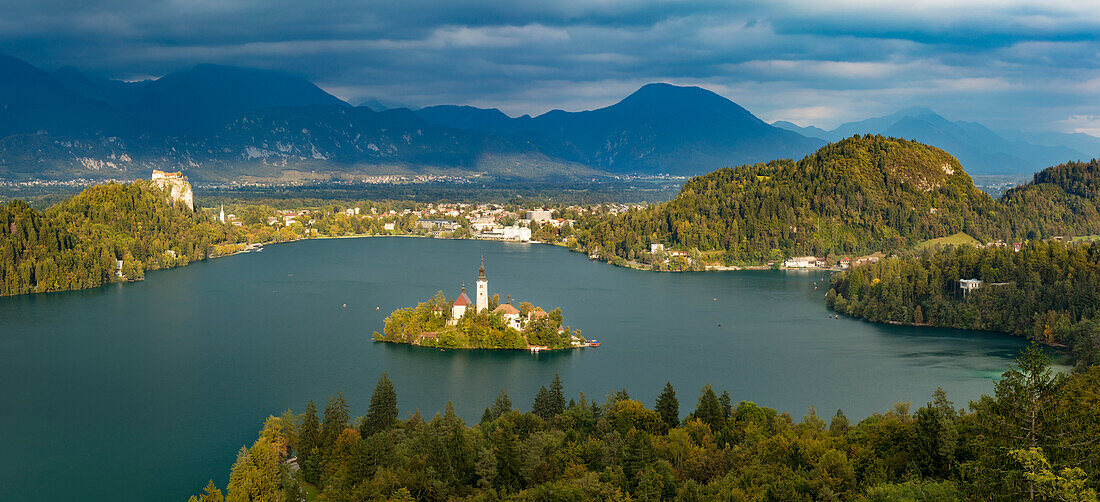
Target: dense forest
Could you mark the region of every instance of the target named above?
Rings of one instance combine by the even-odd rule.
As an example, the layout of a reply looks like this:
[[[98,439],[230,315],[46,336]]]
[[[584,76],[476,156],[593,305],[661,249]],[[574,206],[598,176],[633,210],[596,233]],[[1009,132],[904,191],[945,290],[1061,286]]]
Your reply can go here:
[[[844,139],[795,162],[787,159],[723,169],[689,180],[673,201],[613,217],[588,218],[578,223],[577,239],[582,249],[608,260],[647,261],[649,245],[656,242],[670,249],[720,252],[726,264],[758,264],[800,255],[856,255],[909,249],[926,240],[963,232],[983,242],[1002,240],[1012,242],[1056,236],[1100,233],[1097,186],[1100,173],[1098,162],[1065,164],[1044,170],[1029,184],[1012,190],[996,201],[977,189],[954,157],[939,149],[912,141],[871,135]]]
[[[340,501],[387,500],[673,500],[850,501],[1055,500],[1096,501],[1100,469],[1100,366],[1070,375],[1054,374],[1045,351],[1032,345],[995,384],[994,393],[960,409],[939,389],[914,412],[906,402],[853,424],[841,411],[822,416],[811,408],[800,420],[748,401],[734,402],[729,394],[705,385],[684,419],[676,390],[668,384],[651,409],[620,390],[599,404],[582,395],[567,401],[559,378],[536,394],[529,413],[517,410],[504,390],[473,427],[465,424],[448,405],[430,420],[416,412],[401,421],[395,387],[383,373],[364,416],[354,421],[342,394],[330,398],[321,416],[311,400],[303,413],[269,417],[253,446],[240,449],[225,494],[211,482],[192,502],[310,500]]]
[[[461,318],[455,319],[451,316],[454,300],[449,299],[440,291],[426,302],[420,302],[415,306],[395,310],[385,319],[383,333],[373,332],[373,339],[378,341],[413,344],[429,347],[446,348],[515,349],[526,349],[530,346],[542,346],[556,349],[573,347],[575,343],[584,343],[579,330],[572,330],[563,324],[564,318],[560,308],[547,312],[527,302],[522,302],[518,309],[520,327],[510,325],[503,315],[495,310],[501,304],[499,295],[489,296],[488,309],[481,312],[474,312],[474,306],[468,307]],[[541,313],[531,316],[527,315],[534,312]]]
[[[827,306],[839,312],[877,322],[891,322],[1007,332],[1041,342],[1070,347],[1077,365],[1100,364],[1100,242],[1088,244],[1034,241],[1026,243],[1018,253],[1009,247],[978,248],[965,246],[926,251],[915,257],[894,257],[861,266],[833,277],[830,291],[826,295]],[[960,288],[960,279],[977,279],[983,281],[980,288],[967,292]]]
[[[0,295],[7,295],[91,288],[115,281],[141,279],[146,271],[186,264],[210,256],[216,243],[233,242],[233,230],[183,206],[172,204],[163,191],[145,180],[129,184],[106,184],[94,186],[43,211],[35,210],[19,199],[0,206]],[[117,260],[123,261],[121,270],[116,269]]]

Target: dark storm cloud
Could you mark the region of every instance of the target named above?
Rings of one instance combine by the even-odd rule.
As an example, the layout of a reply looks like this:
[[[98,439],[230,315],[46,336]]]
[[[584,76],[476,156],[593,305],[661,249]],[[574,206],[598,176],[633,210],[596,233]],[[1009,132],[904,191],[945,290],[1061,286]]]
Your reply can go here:
[[[909,2],[849,0],[837,5],[816,1],[718,2],[573,0],[561,1],[412,0],[383,2],[221,1],[163,1],[9,2],[0,0],[0,50],[49,69],[70,65],[111,78],[147,78],[201,62],[283,69],[307,76],[332,93],[355,102],[369,95],[408,104],[463,103],[500,107],[511,113],[538,113],[553,108],[578,109],[609,104],[650,80],[700,85],[722,93],[769,120],[782,119],[826,125],[919,104],[933,107],[949,117],[1027,128],[1100,130],[1100,105],[1094,104],[1100,85],[1100,9],[1087,2],[994,2],[969,0]]]

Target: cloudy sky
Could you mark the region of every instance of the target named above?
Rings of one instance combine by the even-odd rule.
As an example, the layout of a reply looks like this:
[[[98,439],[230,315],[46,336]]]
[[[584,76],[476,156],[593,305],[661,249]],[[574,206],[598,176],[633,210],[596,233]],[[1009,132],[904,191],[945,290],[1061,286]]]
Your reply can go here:
[[[305,76],[332,93],[355,104],[368,96],[415,106],[455,102],[502,109],[509,114],[538,114],[554,108],[577,110],[609,105],[647,82],[660,81],[703,86],[732,99],[767,121],[782,119],[827,127],[916,105],[928,106],[951,119],[979,121],[992,127],[1100,133],[1100,0],[995,1],[981,0],[771,0],[758,2],[637,0],[393,0],[385,2],[257,0],[0,0],[0,50],[49,70],[70,65],[96,75],[125,79],[149,78],[202,62],[287,70]]]

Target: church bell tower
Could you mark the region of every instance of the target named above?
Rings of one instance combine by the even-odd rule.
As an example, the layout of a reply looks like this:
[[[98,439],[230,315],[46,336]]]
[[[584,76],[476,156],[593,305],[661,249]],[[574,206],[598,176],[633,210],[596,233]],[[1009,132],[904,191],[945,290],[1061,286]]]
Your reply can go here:
[[[476,284],[476,311],[480,312],[488,309],[488,297],[487,282],[484,265],[484,257],[482,255],[478,278]]]

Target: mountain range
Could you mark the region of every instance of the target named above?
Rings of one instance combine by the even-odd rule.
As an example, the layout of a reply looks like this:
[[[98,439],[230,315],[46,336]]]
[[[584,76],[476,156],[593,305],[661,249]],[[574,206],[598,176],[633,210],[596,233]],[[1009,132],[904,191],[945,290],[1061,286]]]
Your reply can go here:
[[[804,156],[829,142],[858,133],[876,133],[922,140],[957,155],[970,172],[1023,172],[1100,153],[1100,139],[1085,135],[1000,135],[974,123],[951,122],[926,109],[913,109],[827,131],[781,122],[770,125],[729,99],[702,88],[649,83],[612,106],[577,112],[555,110],[536,116],[512,117],[498,110],[452,105],[431,106],[414,111],[373,97],[354,107],[304,78],[284,72],[204,64],[176,71],[157,79],[130,82],[93,77],[69,66],[49,73],[14,57],[0,55],[0,180],[135,177],[154,169],[182,170],[198,181],[293,181],[305,179],[355,179],[376,174],[481,174],[499,178],[566,178],[626,174],[698,175],[725,166]]]
[[[776,121],[772,125],[807,136],[833,142],[855,135],[874,134],[908,139],[939,147],[955,156],[970,174],[1007,174],[1030,173],[1042,168],[1071,160],[1085,160],[1100,156],[1100,139],[1083,133],[1071,134],[1049,132],[1043,133],[1029,133],[1017,131],[996,132],[976,122],[951,121],[927,108],[913,106],[890,115],[845,123],[831,130],[811,126],[803,128],[787,121]]]

